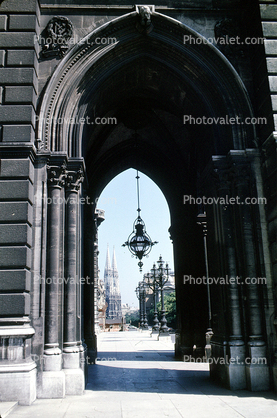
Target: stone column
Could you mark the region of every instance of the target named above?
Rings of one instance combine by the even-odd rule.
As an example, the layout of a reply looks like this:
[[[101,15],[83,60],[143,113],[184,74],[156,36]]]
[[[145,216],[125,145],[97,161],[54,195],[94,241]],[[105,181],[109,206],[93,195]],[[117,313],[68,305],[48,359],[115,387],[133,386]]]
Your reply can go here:
[[[85,324],[85,341],[87,345],[87,360],[89,364],[94,363],[97,355],[97,339],[95,333],[95,309],[97,306],[95,299],[97,295],[94,290],[97,283],[99,274],[98,271],[98,228],[105,218],[104,215],[104,211],[99,209],[95,209],[95,205],[91,205],[86,208],[86,218],[85,222],[86,226],[85,234],[86,244],[84,249],[85,251],[85,263],[86,279],[85,292],[84,296],[85,304],[84,308]]]
[[[247,386],[251,391],[269,390],[269,369],[267,364],[266,349],[263,333],[263,318],[259,288],[257,283],[251,280],[259,276],[257,268],[257,248],[254,243],[255,239],[253,232],[253,226],[254,214],[251,205],[243,204],[238,205],[239,219],[241,226],[241,237],[243,252],[243,266],[245,278],[250,278],[249,283],[245,284],[247,303],[248,343],[248,354],[246,368]],[[245,160],[245,156],[237,153],[237,155],[231,155],[234,169],[234,186],[241,203],[245,203],[245,197],[251,197],[251,172],[249,163]]]
[[[204,275],[199,268],[199,251],[203,251],[203,246],[201,237],[197,230],[197,213],[195,205],[185,205],[180,214],[172,214],[172,224],[170,228],[170,234],[174,247],[174,258],[175,274],[176,292],[177,326],[175,348],[175,357],[185,360],[194,355],[198,357],[204,355],[205,343],[205,333],[207,328],[207,324],[204,318],[207,318],[207,300],[205,287],[185,281],[185,277],[191,276],[195,278]],[[196,350],[193,349],[195,344]]]
[[[84,237],[85,241],[84,250],[84,275],[88,278],[84,285],[84,329],[85,341],[87,348],[88,362],[92,364],[94,360],[93,341],[92,329],[93,325],[93,316],[91,304],[95,302],[92,294],[93,284],[93,258],[92,260],[93,252],[93,236],[94,226],[93,211],[91,206],[88,205],[84,207],[85,213],[85,217],[84,224],[87,226],[84,230]]]
[[[80,186],[80,182],[83,178],[81,169],[77,172],[68,172],[66,178],[66,237],[65,268],[64,295],[64,332],[63,355],[63,367],[65,374],[65,393],[69,395],[82,395],[84,388],[84,378],[82,370],[80,368],[80,361],[79,348],[77,344],[76,321],[77,297],[77,255],[78,248],[77,237],[77,221],[78,191]]]
[[[233,217],[233,205],[226,204],[225,206],[220,205],[220,211],[221,215],[226,264],[225,266],[227,275],[229,282],[227,286],[227,291],[228,309],[229,313],[228,318],[228,328],[229,332],[228,345],[228,354],[226,360],[226,375],[228,387],[233,390],[246,389],[245,358],[245,345],[243,340],[241,318],[241,310],[238,271],[237,272],[236,252],[234,236],[236,221]],[[217,160],[214,164],[217,174],[217,185],[218,197],[225,199],[232,197],[230,177],[230,171],[225,162]]]
[[[48,198],[49,202],[48,209],[48,243],[46,291],[45,316],[45,337],[44,360],[44,371],[42,379],[42,391],[39,397],[48,398],[65,397],[65,377],[62,371],[62,353],[59,344],[59,322],[58,308],[59,294],[60,254],[61,236],[60,232],[61,212],[63,209],[63,199],[62,188],[64,184],[66,169],[65,164],[58,166],[52,166],[48,167]]]
[[[85,376],[86,373],[86,361],[87,347],[85,343],[84,336],[84,292],[85,282],[89,279],[84,274],[84,236],[83,232],[84,218],[84,205],[88,203],[85,197],[83,197],[83,189],[80,184],[80,187],[78,193],[78,198],[80,198],[80,203],[77,209],[77,251],[78,255],[77,262],[77,277],[80,277],[79,284],[77,280],[77,297],[76,320],[76,325],[77,345],[79,350],[79,354],[80,366]]]

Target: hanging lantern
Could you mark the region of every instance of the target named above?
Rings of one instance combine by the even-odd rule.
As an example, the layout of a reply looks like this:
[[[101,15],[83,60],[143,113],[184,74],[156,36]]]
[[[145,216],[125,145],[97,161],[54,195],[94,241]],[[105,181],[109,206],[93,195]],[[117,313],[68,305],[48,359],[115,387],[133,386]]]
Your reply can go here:
[[[153,242],[148,234],[147,235],[145,224],[140,215],[141,209],[140,210],[139,191],[139,178],[138,171],[136,176],[137,182],[137,188],[138,206],[137,213],[138,211],[138,216],[134,222],[133,228],[133,232],[129,235],[128,240],[121,246],[127,246],[129,250],[135,257],[139,259],[138,265],[141,273],[143,264],[141,260],[151,252],[152,246],[158,242]]]

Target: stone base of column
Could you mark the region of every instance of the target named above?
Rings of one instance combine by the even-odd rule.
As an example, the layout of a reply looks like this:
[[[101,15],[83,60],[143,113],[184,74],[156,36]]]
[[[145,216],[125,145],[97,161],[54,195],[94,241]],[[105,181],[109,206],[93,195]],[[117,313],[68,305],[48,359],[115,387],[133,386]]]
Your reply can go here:
[[[267,365],[258,365],[252,364],[250,365],[246,365],[247,389],[253,391],[266,391],[270,389],[269,369]]]
[[[5,402],[12,401],[18,401],[22,405],[31,405],[35,400],[37,396],[36,387],[36,377],[37,373],[36,368],[36,362],[29,362],[31,363],[13,364],[12,363],[6,364],[1,364],[0,369],[0,385],[1,401]]]
[[[64,398],[65,396],[65,375],[63,371],[44,371],[42,374],[41,380],[41,384],[38,389],[38,393],[37,397],[40,398],[45,399]]]
[[[266,353],[266,347],[264,343],[260,342],[254,342],[249,344],[249,356],[246,362],[246,374],[247,388],[253,392],[261,391],[270,389],[269,366],[268,368]]]
[[[266,391],[270,389],[270,383],[269,368],[267,363],[266,352],[266,346],[257,345],[249,346],[249,353],[250,355],[248,359],[247,359],[246,370],[247,388],[252,391]]]
[[[79,349],[77,346],[76,349],[72,351],[65,352],[64,350],[62,358],[63,360],[63,369],[78,369],[80,366],[80,356]]]
[[[247,388],[246,376],[245,361],[245,346],[242,340],[232,340],[229,344],[229,360],[227,365],[226,363],[226,373],[228,388],[231,390],[239,390]]]
[[[159,340],[159,331],[152,331],[150,335],[154,340]]]
[[[225,366],[226,368],[226,372],[227,382],[226,382],[228,389],[233,390],[240,390],[245,389],[247,388],[246,381],[246,373],[245,364],[229,364]]]
[[[227,342],[223,341],[224,342],[219,342],[211,341],[211,357],[209,360],[210,372],[210,376],[212,380],[225,387],[229,388],[229,380],[227,374],[227,369],[226,365],[227,357],[226,359],[227,347]]]
[[[64,369],[63,371],[65,375],[65,394],[68,395],[83,395],[84,393],[84,387],[85,379],[83,371],[79,368],[80,369]]]
[[[46,371],[61,371],[62,367],[62,355],[61,350],[57,347],[49,347],[51,348],[47,348],[44,350],[43,359],[43,370]]]
[[[79,346],[79,352],[80,368],[82,369],[85,376],[87,375],[88,362],[87,355],[87,348],[86,344],[81,342]]]
[[[81,370],[83,371],[84,379],[85,388],[88,380],[88,365],[89,367],[88,360],[87,351],[87,347],[85,343],[81,343],[81,344],[79,347],[80,365]]]

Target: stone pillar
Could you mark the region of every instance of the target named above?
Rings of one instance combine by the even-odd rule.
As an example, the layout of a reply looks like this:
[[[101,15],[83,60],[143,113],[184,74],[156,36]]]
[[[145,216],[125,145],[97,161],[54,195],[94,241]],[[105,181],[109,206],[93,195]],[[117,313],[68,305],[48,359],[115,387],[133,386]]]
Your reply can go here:
[[[98,277],[99,276],[98,269],[98,228],[105,218],[103,210],[95,209],[95,206],[90,205],[86,208],[86,219],[85,223],[87,226],[85,233],[86,244],[84,249],[85,251],[85,274],[89,277],[86,281],[85,288],[85,293],[84,297],[85,301],[84,309],[85,333],[85,341],[87,345],[87,359],[90,364],[94,363],[97,355],[97,344],[95,332],[95,313],[96,303],[95,299],[97,295],[94,290],[97,285]]]
[[[80,366],[80,350],[77,344],[77,284],[78,276],[77,272],[78,246],[77,240],[78,236],[77,219],[78,197],[78,191],[80,186],[80,182],[83,178],[81,169],[77,172],[68,172],[66,176],[66,237],[65,268],[64,295],[64,332],[63,355],[63,370],[65,374],[65,395],[82,395],[84,388],[84,376]]]
[[[277,217],[276,194],[277,172],[276,173],[277,159],[277,130],[264,142],[262,154],[262,171],[260,166],[261,175],[258,184],[258,191],[262,197],[266,197],[267,206],[259,205],[261,219],[262,233],[264,247],[263,249],[265,260],[266,281],[268,293],[268,305],[269,311],[266,316],[268,319],[267,332],[268,336],[272,331],[272,322],[274,329],[274,336],[269,344],[269,350],[273,353],[271,356],[273,363],[272,367],[273,371],[273,379],[275,391],[277,391],[277,310],[276,298],[277,272]]]
[[[45,338],[44,361],[44,372],[42,378],[42,385],[40,397],[45,398],[57,398],[65,396],[65,376],[62,370],[62,353],[59,344],[59,316],[58,312],[60,263],[60,255],[61,235],[60,231],[61,211],[63,210],[62,197],[62,188],[64,184],[66,169],[64,163],[63,165],[48,167],[48,196],[50,204],[48,206],[48,245],[46,295],[45,312]]]
[[[258,263],[257,247],[255,247],[255,239],[253,231],[254,215],[251,205],[247,204],[240,204],[238,207],[238,217],[241,227],[241,239],[243,255],[243,262],[244,278],[250,278],[249,282],[244,285],[246,290],[247,306],[248,342],[248,354],[246,368],[247,385],[250,390],[255,391],[268,390],[270,386],[269,379],[269,369],[267,363],[267,349],[264,341],[263,328],[263,318],[260,291],[257,283],[250,280],[259,276],[257,267]],[[242,152],[231,153],[231,161],[233,162],[234,176],[234,185],[236,193],[242,203],[244,203],[246,197],[253,197],[251,187],[252,180],[250,166]]]
[[[86,361],[87,347],[84,340],[84,290],[85,284],[88,279],[84,273],[84,233],[83,229],[84,223],[84,206],[87,202],[83,195],[83,189],[80,184],[80,188],[78,192],[78,195],[80,199],[80,203],[77,208],[77,251],[78,255],[77,260],[77,277],[80,277],[79,284],[77,281],[77,298],[76,321],[76,326],[77,344],[79,351],[80,368],[81,368],[85,377],[86,372]],[[83,168],[83,161],[82,166]]]
[[[172,239],[174,248],[175,283],[176,295],[176,303],[177,325],[175,341],[175,355],[177,359],[183,360],[184,356],[193,354],[193,335],[192,318],[193,314],[192,309],[192,298],[190,294],[191,286],[184,286],[184,274],[190,274],[190,269],[187,270],[186,261],[186,242],[184,232],[184,230],[180,227],[181,221],[177,222],[176,216],[169,230],[170,232],[170,238]]]
[[[223,206],[220,204],[220,209],[222,225],[226,264],[225,267],[229,283],[227,287],[228,313],[228,349],[225,368],[228,387],[232,390],[245,389],[246,385],[245,358],[245,345],[243,340],[241,319],[242,313],[242,308],[240,302],[240,296],[237,265],[236,258],[236,252],[234,236],[236,221],[233,217],[233,209],[232,205],[227,204]],[[214,167],[217,173],[218,184],[217,185],[218,197],[225,199],[227,197],[232,197],[230,177],[230,170],[226,163],[226,158],[219,160],[218,158],[214,163]]]
[[[98,246],[98,230],[96,233],[94,244],[94,269],[95,273],[94,282],[94,332],[96,336],[100,331],[99,323],[98,306],[98,286],[99,274],[98,257],[99,253]]]
[[[207,298],[205,286],[188,282],[183,279],[190,276],[196,278],[205,275],[200,257],[204,259],[203,243],[200,231],[198,231],[197,220],[197,211],[195,205],[186,204],[181,213],[172,215],[172,224],[170,228],[170,233],[174,248],[174,260],[175,272],[176,294],[177,326],[175,348],[175,354],[177,358],[186,360],[190,356],[203,357],[205,352],[205,335],[208,325],[207,319],[208,315]]]
[[[93,262],[92,258],[93,250],[93,230],[94,226],[92,206],[88,205],[84,207],[85,211],[85,221],[86,228],[84,231],[84,237],[85,241],[84,250],[84,268],[85,276],[89,278],[85,281],[84,290],[84,326],[85,342],[87,346],[88,362],[92,363],[94,358],[92,329],[93,323],[92,309],[91,305],[94,301],[92,293],[93,285]]]

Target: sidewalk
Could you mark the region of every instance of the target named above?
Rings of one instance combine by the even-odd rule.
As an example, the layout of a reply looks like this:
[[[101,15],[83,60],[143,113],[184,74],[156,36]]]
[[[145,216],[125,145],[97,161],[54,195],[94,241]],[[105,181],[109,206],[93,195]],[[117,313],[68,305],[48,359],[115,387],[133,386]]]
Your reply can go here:
[[[144,418],[178,417],[199,418],[212,417],[233,418],[240,417],[253,418],[277,418],[277,396],[272,393],[252,393],[248,391],[241,391],[233,392],[210,383],[207,364],[178,362],[173,359],[173,343],[152,340],[148,333],[130,332],[105,333],[98,335],[98,357],[96,365],[91,365],[89,369],[89,381],[84,396],[75,397],[71,396],[63,399],[44,400],[40,399],[35,401],[32,406],[19,406],[10,414],[9,418],[37,417],[44,418]]]

